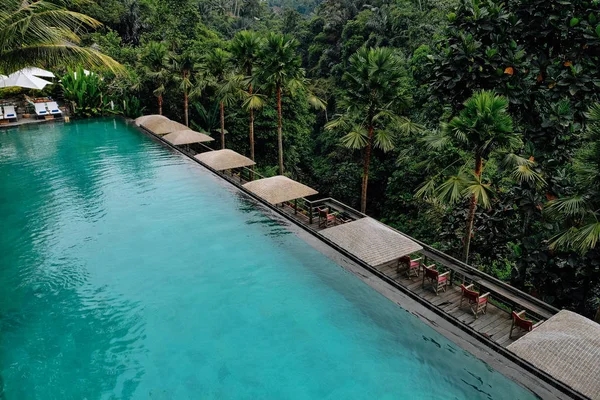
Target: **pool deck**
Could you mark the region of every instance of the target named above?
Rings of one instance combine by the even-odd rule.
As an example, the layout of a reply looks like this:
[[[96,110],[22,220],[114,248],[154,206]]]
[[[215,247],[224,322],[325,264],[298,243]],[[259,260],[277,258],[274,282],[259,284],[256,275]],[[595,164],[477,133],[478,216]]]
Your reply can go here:
[[[16,121],[7,123],[5,122],[0,123],[0,129],[4,129],[22,126],[26,125],[35,124],[46,123],[56,121],[63,121],[65,117],[61,117],[63,116],[46,119],[40,119],[33,116],[29,118],[20,118]]]
[[[512,322],[510,313],[501,308],[489,303],[485,314],[480,314],[476,319],[466,302],[460,308],[461,293],[460,286],[455,282],[444,291],[440,291],[437,296],[429,287],[423,287],[422,274],[418,277],[407,278],[405,271],[398,270],[396,263],[390,263],[375,267],[377,270],[430,304],[445,313],[450,315],[503,347],[507,346],[520,337],[515,334],[515,340],[509,337]],[[317,218],[311,224],[306,216],[302,214],[295,214],[293,209],[288,206],[279,208],[292,218],[318,232],[325,227],[319,226]]]

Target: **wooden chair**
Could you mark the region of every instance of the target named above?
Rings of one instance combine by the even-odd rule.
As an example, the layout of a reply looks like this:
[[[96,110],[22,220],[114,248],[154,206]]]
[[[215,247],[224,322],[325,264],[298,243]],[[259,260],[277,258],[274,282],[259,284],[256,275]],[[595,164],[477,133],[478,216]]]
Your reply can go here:
[[[419,277],[421,264],[422,260],[422,257],[416,258],[417,259],[413,259],[409,256],[405,256],[407,257],[402,257],[399,261],[398,268],[402,264],[404,264],[408,266],[408,268],[406,272],[407,278],[409,278],[410,280],[411,275],[418,277]]]
[[[471,290],[474,285],[472,284],[465,286],[461,283],[461,288],[462,294],[459,308],[461,308],[463,303],[464,299],[467,299],[468,304],[476,319],[478,318],[478,314],[481,313],[485,314],[487,309],[488,300],[490,293],[489,292],[481,295],[477,291]]]
[[[436,270],[436,266],[433,264],[429,266],[423,265],[423,272],[424,270],[423,279],[423,289],[425,286],[425,279],[431,284],[436,296],[441,288],[444,292],[446,289],[446,287],[449,283],[449,279],[450,271],[440,274],[440,272]]]
[[[329,213],[329,209],[327,208],[323,208],[325,209],[318,208],[319,222],[319,227],[323,227],[325,228],[331,225],[335,224],[336,219],[335,215]]]
[[[526,311],[524,310],[518,313],[514,311],[512,313],[512,317],[513,321],[511,327],[510,333],[509,334],[509,338],[513,339],[513,331],[515,328],[526,333],[530,332],[545,321],[540,321],[535,324],[530,320],[526,320],[525,315]]]

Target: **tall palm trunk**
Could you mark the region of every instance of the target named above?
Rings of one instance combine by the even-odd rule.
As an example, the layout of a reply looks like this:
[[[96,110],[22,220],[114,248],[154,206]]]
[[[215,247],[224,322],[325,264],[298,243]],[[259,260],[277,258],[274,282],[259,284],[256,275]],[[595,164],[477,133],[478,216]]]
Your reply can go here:
[[[159,95],[158,98],[158,109],[159,115],[162,115],[162,111],[163,99],[162,95]]]
[[[220,114],[221,134],[221,141],[222,149],[225,149],[225,132],[224,113],[224,104],[221,100],[220,105]]]
[[[189,110],[188,112],[189,106],[188,91],[187,87],[184,87],[184,117],[185,125],[189,127]],[[186,70],[183,71],[183,75],[184,85],[188,77],[189,72]]]
[[[471,236],[472,238],[475,215],[477,207],[477,198],[474,193],[471,197],[469,210],[467,218],[466,230],[464,239],[463,250],[463,262],[468,263],[470,248]],[[481,177],[482,167],[482,157],[478,152],[475,157],[475,174],[477,177]]]
[[[369,170],[371,154],[373,137],[374,132],[374,128],[372,124],[369,124],[368,135],[369,135],[365,150],[364,156],[363,175],[362,180],[361,203],[361,212],[366,214],[367,196],[367,191],[369,174]]]
[[[278,140],[279,162],[279,167],[280,175],[283,175],[284,170],[283,155],[283,151],[282,128],[282,117],[281,94],[281,87],[279,84],[277,87],[277,99],[278,121]]]
[[[249,114],[250,112],[249,125],[249,132],[250,152],[250,157],[254,162],[255,158],[254,139],[254,110],[250,107]],[[253,92],[253,87],[251,83],[249,86],[249,92],[250,96],[251,96]]]

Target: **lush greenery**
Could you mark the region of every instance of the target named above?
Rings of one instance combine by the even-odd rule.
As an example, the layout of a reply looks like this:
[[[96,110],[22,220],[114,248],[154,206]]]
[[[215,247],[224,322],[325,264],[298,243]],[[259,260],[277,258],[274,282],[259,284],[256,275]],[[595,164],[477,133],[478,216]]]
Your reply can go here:
[[[85,113],[106,112],[105,97],[119,106],[139,100],[134,110],[164,114],[221,138],[217,143],[254,157],[262,173],[274,174],[281,171],[390,224],[551,303],[593,316],[599,305],[600,289],[599,227],[597,220],[599,121],[598,95],[600,86],[600,3],[596,0],[322,0],[246,0],[70,0],[65,6],[105,23],[99,31],[82,33],[82,46],[100,50],[125,66],[126,73],[117,76],[101,70],[104,81],[85,83],[88,91],[98,83],[102,98],[66,94],[81,82],[64,81],[65,95]],[[0,14],[0,36],[6,34],[7,14]],[[93,19],[76,20],[97,28]],[[0,55],[13,51],[2,45]]]

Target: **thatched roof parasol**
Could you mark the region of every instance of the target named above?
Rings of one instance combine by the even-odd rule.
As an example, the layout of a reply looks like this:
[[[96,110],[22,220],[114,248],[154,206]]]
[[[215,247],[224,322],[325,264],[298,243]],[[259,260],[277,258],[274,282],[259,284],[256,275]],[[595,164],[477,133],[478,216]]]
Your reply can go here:
[[[214,139],[206,134],[187,129],[187,130],[176,131],[163,136],[164,139],[174,145],[183,145],[195,143],[199,143],[213,141]]]
[[[369,217],[365,217],[358,220],[347,223],[322,230],[320,233],[340,247],[372,266],[378,266],[396,260],[413,253],[422,250],[422,246],[405,236],[383,224]]]
[[[309,187],[284,176],[279,175],[250,182],[242,185],[247,189],[266,200],[272,204],[276,204],[312,195],[319,193],[317,191]]]
[[[157,135],[162,135],[173,132],[178,131],[184,130],[188,130],[189,128],[182,124],[168,119],[153,117],[155,118],[150,118],[142,122],[140,125]]]
[[[562,310],[530,332],[526,334],[508,346],[507,349],[576,390],[593,399],[600,399],[600,325],[580,315],[570,311]]]
[[[238,153],[228,149],[211,151],[195,155],[195,158],[213,169],[218,171],[255,165],[255,162],[248,158]]]
[[[169,120],[168,118],[161,115],[155,114],[153,115],[147,115],[139,117],[135,120],[135,124],[138,126],[142,125],[146,122],[153,120]]]

